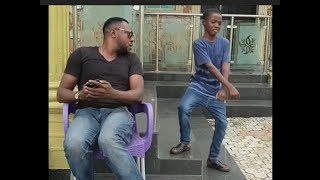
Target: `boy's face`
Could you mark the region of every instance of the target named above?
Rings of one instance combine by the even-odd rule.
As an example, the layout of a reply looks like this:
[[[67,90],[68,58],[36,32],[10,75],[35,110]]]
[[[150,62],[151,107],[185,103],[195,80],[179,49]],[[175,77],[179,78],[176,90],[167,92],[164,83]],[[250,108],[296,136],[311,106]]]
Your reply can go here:
[[[204,28],[207,33],[209,33],[209,35],[213,36],[217,34],[220,30],[220,29],[222,22],[222,18],[221,14],[217,13],[213,13],[207,17],[208,18],[203,21]]]

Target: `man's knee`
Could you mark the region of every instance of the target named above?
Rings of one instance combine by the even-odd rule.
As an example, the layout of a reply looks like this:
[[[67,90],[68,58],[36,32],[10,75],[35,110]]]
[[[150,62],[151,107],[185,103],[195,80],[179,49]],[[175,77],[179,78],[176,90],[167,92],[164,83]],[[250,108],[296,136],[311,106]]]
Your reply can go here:
[[[115,145],[121,142],[121,138],[116,135],[116,133],[108,132],[109,133],[101,134],[100,135],[98,139],[98,143],[100,147],[112,147],[117,146]]]
[[[83,138],[75,137],[73,138],[66,138],[64,141],[64,150],[67,155],[77,154],[78,155],[85,153],[85,149],[89,149],[85,147],[89,145],[87,143]]]

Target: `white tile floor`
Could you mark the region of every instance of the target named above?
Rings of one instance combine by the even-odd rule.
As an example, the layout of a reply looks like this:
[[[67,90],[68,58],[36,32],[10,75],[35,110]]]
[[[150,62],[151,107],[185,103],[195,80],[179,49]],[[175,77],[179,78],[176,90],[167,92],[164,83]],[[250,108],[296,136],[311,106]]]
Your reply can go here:
[[[238,117],[236,118],[228,118],[229,122],[225,138],[223,142],[227,150],[231,154],[241,170],[248,180],[272,180],[272,117],[258,117],[242,118]],[[213,120],[208,119],[209,124],[213,125],[214,124]]]

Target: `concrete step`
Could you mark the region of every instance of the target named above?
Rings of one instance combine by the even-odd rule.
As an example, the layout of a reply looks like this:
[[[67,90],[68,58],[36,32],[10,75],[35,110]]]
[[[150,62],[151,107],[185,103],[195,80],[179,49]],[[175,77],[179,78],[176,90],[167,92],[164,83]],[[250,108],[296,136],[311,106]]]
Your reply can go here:
[[[179,143],[180,134],[179,129],[178,114],[176,106],[178,105],[179,101],[175,99],[158,99],[158,110],[157,112],[159,128],[158,141],[158,154],[161,164],[165,169],[161,172],[165,174],[196,175],[201,170],[202,180],[231,179],[245,180],[245,178],[238,166],[223,145],[222,145],[219,159],[230,166],[231,170],[229,173],[225,173],[212,169],[206,168],[206,161],[208,157],[210,144],[212,140],[213,130],[202,113],[192,113],[191,122],[191,150],[182,154],[174,155],[170,154],[169,152],[171,148]],[[165,165],[161,161],[168,161]]]
[[[239,101],[228,100],[226,104],[227,108],[227,116],[230,117],[267,117],[272,116],[272,101],[270,100],[237,100]],[[160,108],[162,109],[157,111],[162,114],[162,113],[175,116],[178,118],[177,109],[178,106],[181,100],[180,98],[161,98],[159,99],[158,100],[158,107],[161,103],[162,108]],[[207,110],[199,107],[200,108],[195,108],[193,112],[192,111],[192,116],[199,116],[203,115],[208,118],[213,118],[209,114]],[[162,120],[158,119],[158,123]],[[159,114],[158,117],[159,119]]]
[[[146,174],[146,179],[149,180],[202,180],[201,175],[173,175],[155,174]],[[95,176],[96,180],[116,180],[115,176],[111,174],[96,174]]]
[[[179,102],[177,99],[158,99],[157,104],[158,104],[157,117],[157,121],[159,131],[158,138],[158,156],[162,168],[162,172],[166,174],[185,174],[202,175],[202,159],[199,153],[200,149],[194,144],[196,141],[191,141],[192,150],[181,154],[175,155],[170,154],[170,150],[172,147],[177,145],[180,141],[178,117],[177,108],[176,108]],[[201,118],[201,111],[198,110],[198,112],[194,118]],[[193,134],[191,131],[191,138],[195,139]]]
[[[192,74],[191,73],[181,72],[145,72],[144,75],[144,80],[149,81],[175,81],[188,82]],[[234,83],[267,83],[267,76],[266,74],[256,73],[237,73],[239,72],[232,73],[231,71],[229,78],[230,81]]]
[[[239,91],[241,100],[271,100],[272,98],[272,87],[265,83],[234,83],[234,85],[238,90]],[[188,84],[187,82],[169,82],[171,83],[165,82],[158,82],[156,86],[157,96],[157,98],[180,98],[183,96]]]
[[[227,116],[230,117],[268,117],[272,116],[272,100],[244,100],[234,101],[230,100],[228,101],[227,102]],[[208,112],[204,113],[206,117],[212,117],[207,113]]]
[[[149,180],[200,180],[202,179],[202,175],[178,175],[158,174],[146,174],[146,179]],[[65,169],[61,170],[49,170],[49,180],[70,180],[70,170],[68,169]],[[95,173],[95,179],[98,180],[116,180],[115,176],[111,173]]]
[[[177,111],[175,115],[171,114],[165,114],[159,113],[158,116],[159,131],[158,140],[158,157],[160,161],[161,168],[161,172],[165,174],[183,174],[202,175],[202,160],[199,154],[200,148],[199,150],[193,141],[191,144],[192,150],[182,154],[174,155],[170,154],[170,149],[175,146],[180,142],[179,139],[180,135],[179,134],[179,127],[177,115]],[[191,131],[191,138],[194,139],[194,136]],[[161,111],[161,108],[158,110]],[[171,110],[174,111],[176,110]]]

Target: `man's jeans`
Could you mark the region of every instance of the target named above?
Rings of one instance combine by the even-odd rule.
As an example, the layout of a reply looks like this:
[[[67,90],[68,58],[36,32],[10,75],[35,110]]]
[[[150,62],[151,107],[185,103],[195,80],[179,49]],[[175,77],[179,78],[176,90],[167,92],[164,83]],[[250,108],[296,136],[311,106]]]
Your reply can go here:
[[[210,149],[209,158],[212,162],[217,162],[221,144],[224,137],[228,122],[227,121],[226,112],[226,108],[225,103],[213,97],[209,97],[194,90],[188,87],[184,95],[178,108],[178,112],[180,129],[180,142],[184,144],[190,144],[190,132],[191,128],[190,123],[190,117],[193,109],[199,106],[205,107],[208,110],[215,120],[215,128]]]
[[[77,180],[94,180],[93,157],[93,150],[98,144],[100,149],[103,153],[107,165],[119,180],[141,180],[143,179],[132,156],[129,153],[126,147],[130,143],[133,132],[133,124],[134,122],[132,114],[128,111],[127,107],[120,107],[115,109],[103,108],[99,109],[95,108],[90,108],[78,109],[75,114],[74,119],[69,128],[64,143],[64,147],[67,160],[71,169]]]

